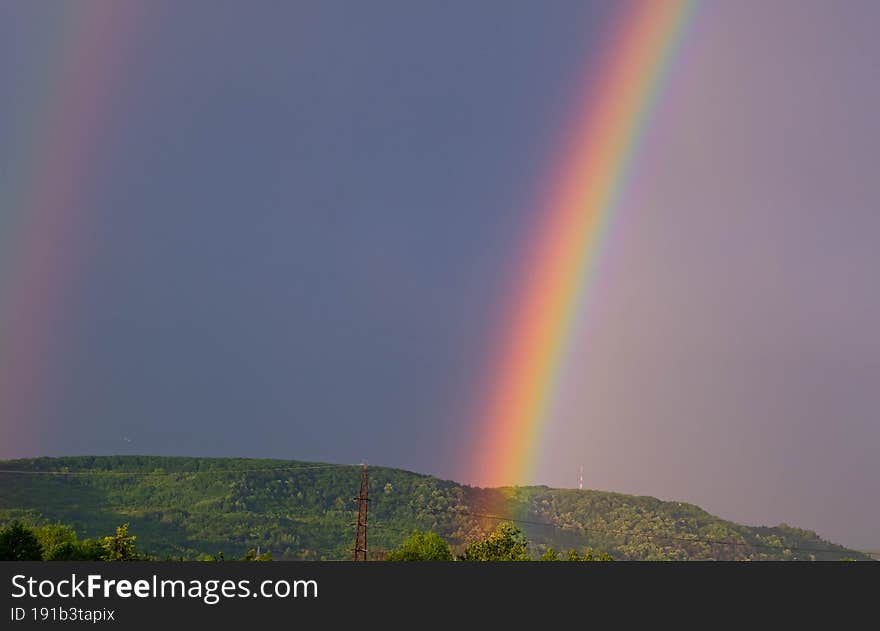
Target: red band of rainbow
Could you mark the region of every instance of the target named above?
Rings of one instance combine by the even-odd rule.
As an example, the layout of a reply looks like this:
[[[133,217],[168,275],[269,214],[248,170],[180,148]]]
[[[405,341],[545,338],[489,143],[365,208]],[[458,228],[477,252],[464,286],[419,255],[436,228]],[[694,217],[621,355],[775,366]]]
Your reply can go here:
[[[578,317],[580,298],[589,289],[600,247],[624,189],[647,119],[656,101],[667,70],[696,6],[695,0],[638,0],[626,4],[615,27],[598,79],[590,82],[572,133],[570,147],[562,153],[561,168],[551,172],[553,187],[543,206],[517,294],[513,299],[513,319],[502,333],[501,347],[492,363],[475,423],[480,430],[468,480],[482,485],[495,486],[529,482],[548,408],[564,359],[564,351]]]

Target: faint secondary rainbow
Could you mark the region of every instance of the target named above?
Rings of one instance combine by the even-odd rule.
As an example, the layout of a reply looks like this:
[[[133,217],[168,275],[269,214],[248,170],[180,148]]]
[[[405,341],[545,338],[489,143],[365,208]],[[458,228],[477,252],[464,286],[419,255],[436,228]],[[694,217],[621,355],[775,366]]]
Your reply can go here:
[[[14,179],[0,190],[1,229],[0,234],[0,455],[43,454],[46,427],[41,421],[45,404],[46,383],[53,377],[51,368],[64,343],[63,327],[70,318],[70,297],[76,295],[77,273],[88,253],[90,190],[98,169],[107,163],[109,125],[127,47],[132,45],[132,33],[140,18],[139,2],[92,1],[87,3],[59,5],[46,25],[58,24],[56,32],[45,34],[43,56],[31,51],[29,72],[37,74],[42,91],[22,93],[32,117],[19,125]]]
[[[493,359],[476,422],[480,429],[469,479],[477,484],[493,486],[528,483],[554,390],[563,368],[565,349],[572,334],[584,294],[589,293],[598,257],[610,223],[629,182],[632,164],[668,68],[694,12],[697,0],[637,0],[624,4],[601,58],[596,78],[590,81],[568,138],[558,169],[551,170],[549,192],[542,205],[511,307],[512,319],[502,330],[501,347]]]

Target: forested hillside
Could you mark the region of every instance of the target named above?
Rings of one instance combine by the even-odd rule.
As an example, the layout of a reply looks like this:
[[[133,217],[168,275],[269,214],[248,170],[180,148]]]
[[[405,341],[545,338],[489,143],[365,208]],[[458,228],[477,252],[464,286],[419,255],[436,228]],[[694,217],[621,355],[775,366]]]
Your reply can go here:
[[[254,548],[271,551],[273,559],[349,559],[354,533],[355,503],[361,467],[290,461],[223,458],[175,458],[140,456],[46,458],[0,462],[0,523],[18,519],[33,526],[60,522],[72,525],[80,537],[103,536],[125,522],[136,535],[139,548],[154,555],[193,559],[222,552],[232,558]],[[536,558],[547,549],[590,549],[611,554],[615,559],[778,559],[805,560],[868,559],[864,555],[824,541],[811,531],[786,526],[750,527],[719,519],[693,505],[615,493],[530,487],[482,489],[401,470],[370,466],[369,548],[377,559],[396,546],[415,529],[436,532],[457,548],[493,530],[504,518],[512,519],[526,534]]]

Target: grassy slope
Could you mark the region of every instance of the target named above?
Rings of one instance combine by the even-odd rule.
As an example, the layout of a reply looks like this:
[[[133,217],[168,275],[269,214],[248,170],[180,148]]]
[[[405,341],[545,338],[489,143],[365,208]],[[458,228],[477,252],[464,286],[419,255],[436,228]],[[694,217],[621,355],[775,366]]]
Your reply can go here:
[[[62,522],[73,525],[82,537],[108,534],[119,524],[128,521],[141,549],[155,554],[194,558],[205,552],[237,556],[258,545],[273,552],[274,559],[347,559],[353,538],[354,501],[360,478],[359,467],[289,461],[222,458],[173,458],[142,456],[49,458],[0,461],[0,470],[41,471],[70,471],[70,475],[0,473],[0,522],[18,517],[32,523]],[[528,487],[481,489],[400,470],[371,466],[370,547],[376,555],[397,545],[413,528],[436,531],[457,546],[492,529],[500,520],[488,516],[513,516],[530,539],[536,556],[549,545],[559,549],[591,547],[620,559],[868,559],[865,555],[826,542],[812,532],[786,526],[750,527],[719,519],[693,505],[615,493]],[[738,545],[712,543],[721,540]]]

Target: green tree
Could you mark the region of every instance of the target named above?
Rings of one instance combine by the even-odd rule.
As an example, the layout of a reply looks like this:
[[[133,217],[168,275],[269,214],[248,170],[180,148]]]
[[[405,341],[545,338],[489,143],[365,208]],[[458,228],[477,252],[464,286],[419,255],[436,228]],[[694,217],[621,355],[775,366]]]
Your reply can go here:
[[[613,561],[612,557],[606,553],[595,554],[591,548],[586,548],[582,554],[574,549],[570,549],[567,554],[565,559],[551,547],[546,550],[539,560],[544,561],[570,561],[581,562],[604,561]]]
[[[485,539],[470,542],[458,559],[465,561],[525,561],[530,560],[527,549],[528,542],[522,532],[515,525],[508,523],[502,523]]]
[[[101,541],[92,539],[85,539],[71,542],[63,542],[48,550],[44,550],[43,560],[48,561],[100,561],[105,560],[106,552]]]
[[[416,530],[413,534],[404,541],[399,548],[389,553],[385,559],[389,561],[453,561],[453,555],[447,542],[435,533],[431,532],[422,533]]]
[[[614,560],[611,555],[606,552],[594,552],[592,548],[588,548],[584,550],[584,553],[581,557],[581,561],[612,561]]]
[[[559,554],[554,548],[550,547],[541,555],[540,560],[543,561],[560,561],[561,559]]]
[[[117,527],[115,535],[106,536],[101,540],[101,544],[104,550],[104,559],[110,561],[130,561],[137,560],[138,556],[135,550],[135,536],[128,533],[128,525],[127,523]]]
[[[257,562],[262,561],[271,561],[272,559],[271,553],[269,551],[259,554],[258,555],[256,549],[251,549],[240,559],[243,561],[253,561]]]
[[[61,524],[47,525],[34,529],[34,533],[40,543],[43,550],[43,560],[67,560],[72,554],[78,540],[72,527]]]
[[[94,561],[103,560],[107,553],[101,541],[90,539],[79,540],[72,526],[64,524],[52,524],[35,528],[34,533],[41,545],[43,552],[43,561]]]
[[[0,530],[0,560],[7,561],[23,561],[42,560],[43,550],[35,533],[17,520]]]
[[[613,558],[608,553],[604,553],[595,554],[591,548],[586,548],[581,556],[577,551],[573,549],[569,551],[569,561],[582,561],[586,562],[603,561],[613,561]]]

